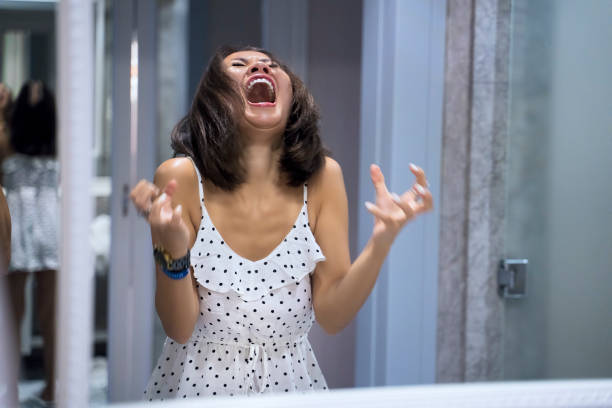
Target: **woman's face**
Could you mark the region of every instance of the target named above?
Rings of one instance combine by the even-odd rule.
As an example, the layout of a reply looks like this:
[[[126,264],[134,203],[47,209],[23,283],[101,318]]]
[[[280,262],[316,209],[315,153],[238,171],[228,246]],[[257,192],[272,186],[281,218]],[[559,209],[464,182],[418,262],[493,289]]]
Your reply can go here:
[[[42,98],[43,96],[43,87],[41,82],[39,81],[33,81],[30,86],[29,89],[29,98],[28,103],[29,101],[30,106],[34,106],[38,104]]]
[[[260,130],[268,130],[283,133],[291,110],[293,94],[291,82],[287,73],[281,69],[279,65],[265,54],[254,51],[241,51],[228,55],[223,61],[227,74],[235,80],[245,101],[245,126]]]

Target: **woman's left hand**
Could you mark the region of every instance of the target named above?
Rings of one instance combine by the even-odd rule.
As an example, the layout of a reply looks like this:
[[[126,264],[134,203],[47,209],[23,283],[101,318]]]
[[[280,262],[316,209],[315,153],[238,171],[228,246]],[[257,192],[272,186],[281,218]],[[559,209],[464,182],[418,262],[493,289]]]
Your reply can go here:
[[[404,193],[400,196],[394,193],[390,193],[386,187],[384,177],[379,167],[373,164],[370,168],[370,175],[375,188],[376,196],[376,200],[375,204],[366,201],[365,205],[369,212],[375,216],[375,222],[372,237],[375,242],[384,245],[391,245],[396,236],[407,222],[413,219],[420,214],[429,211],[433,208],[433,198],[428,188],[428,183],[424,171],[411,163],[410,169],[416,177],[416,181],[412,188]]]

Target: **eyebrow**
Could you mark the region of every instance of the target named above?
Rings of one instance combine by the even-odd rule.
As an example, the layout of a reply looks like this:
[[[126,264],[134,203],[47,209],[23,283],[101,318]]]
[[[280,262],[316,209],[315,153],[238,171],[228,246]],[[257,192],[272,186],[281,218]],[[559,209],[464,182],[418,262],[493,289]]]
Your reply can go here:
[[[237,58],[233,58],[233,60],[238,60],[245,63],[245,64],[249,62],[248,61],[246,58],[240,57],[235,57]],[[268,58],[262,58],[258,60],[261,62],[270,62],[272,61]]]

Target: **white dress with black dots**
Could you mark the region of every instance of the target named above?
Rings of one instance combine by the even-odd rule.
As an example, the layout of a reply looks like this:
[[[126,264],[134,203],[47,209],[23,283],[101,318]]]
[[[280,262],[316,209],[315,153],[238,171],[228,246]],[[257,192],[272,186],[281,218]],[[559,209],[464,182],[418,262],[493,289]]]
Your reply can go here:
[[[190,340],[185,344],[180,344],[168,338],[145,392],[147,400],[209,396],[233,396],[275,392],[309,391],[327,389],[327,384],[317,362],[307,337],[314,320],[311,291],[310,276],[317,262],[326,260],[309,227],[307,205],[307,185],[304,186],[304,203],[291,231],[269,255],[259,261],[251,261],[236,254],[225,242],[214,226],[206,210],[201,177],[197,169],[202,217],[195,244],[191,250],[191,265],[196,279],[200,305],[200,315]]]

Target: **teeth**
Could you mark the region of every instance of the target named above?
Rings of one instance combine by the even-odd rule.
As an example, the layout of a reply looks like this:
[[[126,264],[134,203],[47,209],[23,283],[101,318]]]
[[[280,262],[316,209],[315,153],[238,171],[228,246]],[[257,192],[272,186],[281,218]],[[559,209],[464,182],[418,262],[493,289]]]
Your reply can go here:
[[[257,78],[253,80],[248,84],[247,90],[251,89],[256,83],[263,83],[267,85],[270,89],[270,90],[274,91],[274,89],[272,83],[268,80],[264,78]]]

